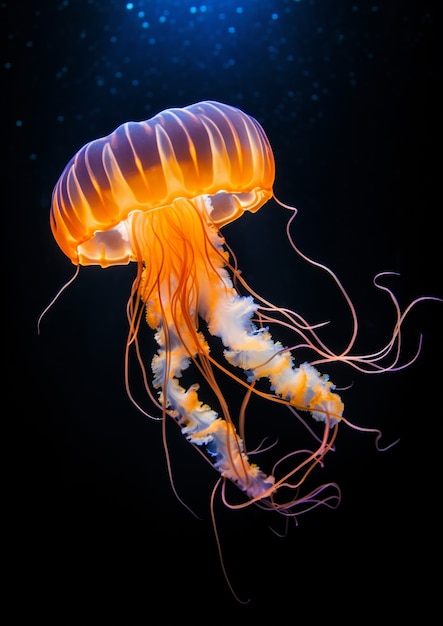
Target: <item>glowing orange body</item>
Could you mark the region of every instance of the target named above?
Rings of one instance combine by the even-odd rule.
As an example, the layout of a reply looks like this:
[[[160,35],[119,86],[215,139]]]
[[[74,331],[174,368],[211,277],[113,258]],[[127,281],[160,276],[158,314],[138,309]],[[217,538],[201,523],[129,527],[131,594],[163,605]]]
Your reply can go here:
[[[328,272],[342,293],[351,313],[353,325],[349,344],[337,354],[330,350],[313,327],[297,313],[276,307],[254,292],[229,260],[219,228],[241,216],[246,211],[255,212],[273,196],[274,160],[271,146],[259,122],[235,107],[207,100],[181,109],[169,109],[144,122],[126,122],[109,135],[86,144],[68,163],[54,189],[51,212],[51,227],[57,243],[74,264],[107,266],[137,262],[137,274],[127,308],[130,326],[125,364],[127,369],[129,347],[134,346],[145,377],[146,389],[154,407],[177,422],[188,440],[205,448],[208,458],[223,477],[235,482],[248,497],[244,505],[260,501],[277,510],[301,511],[331,500],[320,493],[332,486],[339,501],[335,485],[324,485],[301,497],[297,490],[332,447],[339,422],[343,422],[343,404],[327,376],[322,376],[314,366],[339,361],[366,373],[397,369],[402,321],[414,302],[402,314],[391,292],[398,318],[390,340],[383,348],[367,355],[351,355],[359,325],[355,309],[337,277],[327,268],[308,259],[289,241],[302,258]],[[245,415],[251,393],[274,403],[286,405],[300,419],[295,410],[309,411],[322,430],[314,436],[313,450],[295,450],[283,460],[294,460],[293,467],[277,476],[265,474],[250,461],[242,439]],[[137,340],[142,313],[154,331],[159,350],[152,360],[153,382],[149,385]],[[224,397],[216,377],[221,371],[246,389],[238,426],[234,425],[228,400]],[[192,363],[218,400],[217,412],[200,401],[197,382],[186,389],[179,384],[183,372]],[[280,324],[292,330],[297,339],[291,350],[274,341],[266,325]],[[219,337],[224,345],[225,366],[212,357],[207,334]],[[299,347],[312,350],[315,356],[312,362],[295,366],[293,352]],[[270,380],[270,394],[256,389],[258,379]],[[276,493],[284,488],[291,490],[289,499],[276,503]],[[246,371],[246,380],[237,376],[235,367]],[[381,365],[393,352],[394,357],[389,365]],[[247,295],[240,295],[235,285],[240,284]],[[131,398],[128,376],[126,369],[126,385]],[[274,475],[281,464],[274,464]]]

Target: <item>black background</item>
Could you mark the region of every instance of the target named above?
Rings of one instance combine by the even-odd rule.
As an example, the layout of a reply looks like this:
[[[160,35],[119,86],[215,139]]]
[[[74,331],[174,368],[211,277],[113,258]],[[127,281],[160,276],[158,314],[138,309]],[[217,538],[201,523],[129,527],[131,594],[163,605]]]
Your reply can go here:
[[[387,339],[393,311],[371,282],[377,271],[394,270],[402,275],[390,281],[403,307],[421,294],[442,296],[441,99],[441,3],[427,0],[385,3],[317,0],[245,2],[136,2],[130,11],[124,1],[1,2],[3,177],[3,243],[5,378],[3,416],[6,426],[4,483],[11,500],[2,511],[12,524],[4,537],[14,624],[40,618],[47,624],[240,625],[306,620],[316,623],[332,616],[351,623],[378,617],[397,619],[409,614],[426,623],[437,595],[433,567],[439,567],[441,518],[438,509],[441,444],[441,304],[425,303],[415,309],[405,324],[404,358],[412,357],[421,331],[424,344],[419,360],[401,373],[371,377],[338,370],[336,384],[354,384],[344,395],[347,417],[356,424],[382,427],[387,442],[400,437],[400,443],[385,454],[376,451],[372,437],[342,427],[335,452],[318,479],[339,482],[344,500],[338,510],[319,509],[300,518],[281,539],[267,528],[283,529],[280,523],[257,508],[237,513],[215,506],[229,576],[239,596],[252,599],[246,607],[235,602],[221,575],[209,513],[209,496],[216,476],[171,427],[170,449],[177,489],[202,519],[198,521],[179,504],[170,490],[159,426],[143,417],[127,400],[123,377],[123,355],[127,329],[124,311],[135,267],[109,269],[87,268],[44,318],[40,337],[35,329],[38,316],[74,269],[54,243],[48,221],[51,191],[66,162],[85,142],[108,133],[125,120],[146,118],[165,108],[211,98],[238,106],[262,122],[276,154],[276,196],[299,209],[292,233],[303,251],[337,271],[354,301],[361,321],[361,350],[373,351]],[[250,284],[266,297],[300,312],[312,321],[332,320],[331,341],[344,344],[350,323],[328,280],[299,261],[284,239],[286,212],[270,201],[258,214],[223,229]],[[156,346],[145,332],[147,363]],[[256,416],[263,433],[270,415]]]

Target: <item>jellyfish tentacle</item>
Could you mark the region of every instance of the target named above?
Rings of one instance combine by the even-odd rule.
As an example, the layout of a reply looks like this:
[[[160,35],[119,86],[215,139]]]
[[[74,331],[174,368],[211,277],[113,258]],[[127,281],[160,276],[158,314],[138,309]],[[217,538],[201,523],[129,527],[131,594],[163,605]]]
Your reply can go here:
[[[297,408],[309,411],[315,420],[327,422],[332,427],[341,419],[344,406],[339,395],[332,391],[336,388],[326,375],[321,375],[309,362],[295,366],[291,352],[283,347],[280,342],[275,342],[267,328],[257,328],[251,320],[259,306],[251,296],[241,296],[234,290],[230,278],[224,269],[219,269],[223,287],[214,287],[218,290],[216,296],[212,295],[209,306],[205,307],[204,315],[211,333],[221,338],[226,349],[224,355],[229,363],[244,370],[247,374],[249,383],[267,377],[275,394]]]
[[[163,329],[159,328],[155,334],[159,349],[152,362],[152,368],[154,375],[153,386],[160,391],[160,401],[180,426],[183,434],[188,441],[198,446],[203,446],[210,456],[213,465],[223,477],[230,479],[251,498],[256,499],[267,496],[273,491],[274,477],[266,475],[256,464],[250,463],[241,439],[238,435],[233,424],[222,418],[212,409],[200,401],[198,394],[199,384],[193,384],[187,390],[179,384],[178,380],[191,361],[189,353],[180,342],[174,341],[172,347],[166,348]],[[171,336],[171,328],[168,335]]]

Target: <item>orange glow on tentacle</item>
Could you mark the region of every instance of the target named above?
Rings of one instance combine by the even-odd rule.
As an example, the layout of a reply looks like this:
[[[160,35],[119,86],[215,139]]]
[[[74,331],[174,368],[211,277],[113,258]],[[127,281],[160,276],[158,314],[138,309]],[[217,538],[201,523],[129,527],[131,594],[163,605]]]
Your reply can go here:
[[[204,446],[211,456],[210,443],[215,447],[215,466],[221,474],[236,483],[250,498],[241,507],[269,499],[271,508],[284,512],[318,505],[311,496],[321,494],[326,486],[308,496],[297,496],[284,502],[277,502],[277,493],[282,489],[299,490],[310,474],[332,448],[337,429],[333,428],[329,440],[327,432],[341,419],[343,406],[331,383],[314,369],[313,364],[342,361],[364,371],[385,371],[397,363],[400,352],[398,345],[392,366],[384,366],[377,363],[393,351],[404,319],[414,303],[402,313],[391,291],[376,283],[379,288],[386,290],[393,300],[397,318],[391,339],[385,347],[370,355],[350,356],[345,352],[352,347],[351,343],[338,355],[329,350],[316,333],[323,324],[311,325],[300,316],[287,309],[280,309],[254,292],[235,268],[229,261],[223,246],[224,241],[208,221],[202,206],[183,201],[156,214],[134,216],[132,226],[137,235],[142,260],[144,246],[149,245],[151,263],[144,261],[139,264],[142,269],[136,286],[140,300],[146,303],[146,318],[150,326],[156,329],[156,338],[161,348],[153,363],[154,371],[164,357],[164,370],[162,382],[157,378],[153,385],[161,390],[160,402],[151,394],[146,372],[142,366],[143,379],[151,399],[166,414],[174,417],[191,443]],[[325,422],[324,436],[315,450],[295,451],[276,462],[271,476],[266,476],[255,464],[251,464],[244,446],[245,416],[250,397],[253,393],[271,401],[310,411],[314,418]],[[192,361],[215,393],[222,411],[222,418],[198,400],[197,387],[192,386],[186,391],[176,381]],[[244,386],[246,393],[239,415],[239,435],[234,426],[228,405],[215,378],[212,365]],[[198,314],[206,320],[211,333],[220,336],[226,347],[225,356],[230,363],[248,372],[249,381],[244,381],[211,357],[206,340],[198,329]],[[301,342],[289,349],[274,342],[266,328],[254,329],[254,317],[262,324],[279,323],[295,331]],[[294,368],[292,352],[302,347],[311,348],[320,358]],[[237,293],[225,268],[232,270],[233,276],[259,303]],[[255,379],[268,377],[276,395],[268,394],[255,388]],[[273,479],[281,464],[296,461],[301,453],[305,456],[281,477]],[[210,419],[195,429],[195,423],[190,418],[196,410]],[[132,316],[133,336],[137,334],[141,316]],[[136,341],[137,357],[142,365],[143,361]]]
[[[160,349],[152,364],[155,374],[154,387],[160,390],[160,403],[162,410],[176,419],[191,442],[205,445],[216,458],[215,464],[222,475],[227,475],[244,489],[256,493],[260,483],[266,477],[256,467],[250,465],[244,452],[242,443],[234,428],[227,403],[214,377],[211,362],[207,357],[209,348],[203,336],[198,330],[198,312],[201,301],[201,291],[206,290],[207,295],[212,293],[210,285],[220,282],[219,270],[224,258],[208,236],[210,225],[188,201],[181,201],[178,206],[168,207],[161,212],[133,215],[132,228],[138,239],[141,255],[144,245],[149,246],[149,258],[154,260],[150,265],[142,259],[143,268],[138,285],[139,298],[146,303],[146,318],[150,326],[156,328],[156,339]],[[198,400],[196,386],[191,386],[187,391],[178,384],[177,380],[189,365],[193,361],[216,395],[222,408],[223,419]],[[139,318],[133,316],[134,334],[138,332]],[[224,295],[230,289],[225,283],[221,290]],[[216,229],[213,235],[219,241]]]
[[[244,435],[245,411],[251,392],[273,401],[311,411],[314,418],[333,423],[341,417],[343,406],[332,385],[313,368],[306,363],[294,369],[291,353],[274,341],[265,329],[257,330],[251,320],[258,307],[249,296],[238,296],[225,268],[230,263],[222,246],[223,240],[207,218],[203,205],[182,200],[172,206],[144,214],[137,212],[131,216],[131,230],[140,257],[138,274],[133,288],[137,293],[133,300],[145,302],[147,322],[155,329],[159,351],[152,364],[155,375],[154,386],[161,392],[157,401],[150,391],[137,339],[141,317],[140,308],[135,304],[127,307],[131,328],[128,343],[135,342],[137,357],[142,367],[142,377],[151,399],[164,415],[172,415],[192,444],[205,445],[210,455],[216,456],[215,465],[222,475],[230,478],[255,501],[272,493],[275,489],[272,476],[267,476],[247,459],[242,436],[237,435],[227,403],[214,376],[212,364],[236,380],[241,380],[210,357],[208,344],[198,329],[198,313],[207,320],[210,333],[219,335],[229,350],[225,351],[226,360],[250,373],[250,382],[242,381],[247,393],[240,415],[240,435]],[[198,399],[196,385],[185,390],[177,381],[192,361],[214,392],[222,410],[222,419]],[[311,463],[311,468],[305,471],[305,476],[320,462],[323,454],[320,448],[279,481],[281,485]],[[256,390],[254,380],[267,376],[276,392],[276,396]],[[218,327],[223,320],[227,328]]]

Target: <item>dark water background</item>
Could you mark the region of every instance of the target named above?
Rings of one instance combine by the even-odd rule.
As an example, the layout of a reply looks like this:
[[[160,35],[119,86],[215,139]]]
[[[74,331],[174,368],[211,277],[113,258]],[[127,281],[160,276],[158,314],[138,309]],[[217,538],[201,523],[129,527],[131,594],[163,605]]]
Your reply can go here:
[[[412,356],[420,331],[425,339],[420,360],[406,371],[382,377],[356,377],[339,372],[341,384],[355,383],[345,396],[346,415],[357,424],[381,426],[388,442],[400,436],[402,441],[387,453],[377,453],[372,438],[342,428],[335,453],[319,479],[339,482],[344,498],[338,511],[318,510],[302,517],[283,540],[269,531],[268,524],[282,528],[257,508],[240,514],[216,508],[226,564],[238,594],[253,599],[247,607],[236,604],[220,572],[208,509],[209,496],[215,475],[172,428],[169,438],[177,489],[203,519],[195,520],[175,499],[168,482],[159,426],[142,417],[126,398],[123,379],[123,353],[126,336],[125,307],[135,268],[106,269],[87,268],[46,317],[39,337],[35,320],[74,269],[52,239],[48,220],[51,191],[66,162],[87,141],[110,132],[123,121],[144,119],[163,109],[210,98],[238,106],[261,121],[276,151],[276,195],[300,210],[292,234],[305,252],[336,270],[354,300],[361,318],[361,350],[373,350],[385,340],[393,311],[370,283],[375,272],[388,269],[402,273],[392,284],[402,305],[423,294],[442,295],[441,3],[437,1],[373,2],[362,0],[303,0],[195,2],[144,1],[60,1],[0,2],[3,160],[3,251],[5,377],[3,419],[15,435],[4,434],[5,459],[4,482],[12,497],[2,514],[12,522],[4,540],[13,617],[8,623],[152,625],[233,625],[314,622],[332,618],[349,623],[378,618],[427,622],[437,594],[432,567],[441,565],[438,506],[441,446],[442,305],[423,305],[407,320],[404,355]],[[328,281],[297,260],[285,242],[285,212],[271,202],[250,220],[229,225],[223,231],[250,283],[265,296],[314,320],[333,319],[331,341],[344,342],[349,322]],[[263,428],[273,415],[257,415]],[[155,348],[146,335],[147,354]]]

